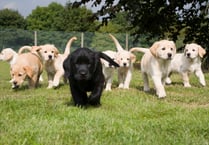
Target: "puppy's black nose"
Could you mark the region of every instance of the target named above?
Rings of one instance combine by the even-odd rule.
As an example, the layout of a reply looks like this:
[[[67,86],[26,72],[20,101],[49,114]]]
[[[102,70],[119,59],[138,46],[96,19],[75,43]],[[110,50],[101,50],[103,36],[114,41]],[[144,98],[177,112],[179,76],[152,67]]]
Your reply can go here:
[[[127,66],[127,63],[123,63],[123,66]]]
[[[188,58],[189,57],[192,55],[189,53],[186,54]]]
[[[17,81],[14,81],[13,84],[16,85],[17,83]]]
[[[79,74],[83,76],[86,76],[87,72],[83,70],[82,70],[78,72],[80,73]]]
[[[52,59],[52,55],[49,55],[48,58],[51,59]]]
[[[170,53],[167,54],[169,59],[170,58],[172,57],[172,54]]]

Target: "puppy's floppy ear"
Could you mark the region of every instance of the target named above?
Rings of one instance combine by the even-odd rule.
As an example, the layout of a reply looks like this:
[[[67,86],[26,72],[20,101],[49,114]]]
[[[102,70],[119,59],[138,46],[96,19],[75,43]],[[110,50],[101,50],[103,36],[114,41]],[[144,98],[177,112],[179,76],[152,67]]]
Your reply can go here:
[[[97,71],[99,67],[98,68],[99,64],[101,64],[101,63],[100,59],[101,61],[99,52],[94,52],[93,55],[93,60],[94,58],[93,65],[93,72],[97,72]]]
[[[53,44],[53,46],[55,57],[57,57],[59,53],[59,51]]]
[[[159,42],[156,42],[151,46],[150,51],[151,52],[153,56],[157,57],[157,50],[159,46]]]
[[[187,43],[184,49],[184,54],[186,57],[186,50],[188,49],[185,49],[189,46],[188,45]]]
[[[26,66],[22,69],[24,69],[26,73],[29,78],[32,78],[33,74],[33,72],[31,68],[29,67],[31,66]]]
[[[203,57],[206,53],[205,49],[203,48],[199,45],[198,44],[199,48],[198,46],[198,52],[200,57],[203,58]]]
[[[98,52],[100,58],[102,58],[110,63],[110,64],[116,66],[114,67],[118,67],[120,66],[107,55],[101,52]]]
[[[33,46],[31,51],[34,51],[38,52],[43,48],[40,46]]]
[[[176,46],[174,42],[175,41],[170,41],[173,46],[174,53],[176,53]]]
[[[134,63],[136,60],[136,56],[132,53],[130,53],[131,62]]]

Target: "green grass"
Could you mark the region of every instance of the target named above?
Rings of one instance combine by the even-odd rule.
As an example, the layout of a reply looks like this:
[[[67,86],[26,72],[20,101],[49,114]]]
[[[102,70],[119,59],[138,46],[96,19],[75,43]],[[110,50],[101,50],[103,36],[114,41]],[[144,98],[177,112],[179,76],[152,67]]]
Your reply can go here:
[[[209,145],[209,93],[209,75],[207,72],[205,75],[208,86],[204,88],[200,86],[196,77],[192,75],[191,80],[192,88],[183,88],[181,80],[179,75],[173,75],[174,84],[166,87],[167,97],[164,99],[158,99],[155,94],[154,90],[148,93],[142,92],[143,84],[139,70],[134,70],[133,77],[129,90],[125,90],[117,89],[117,78],[113,83],[113,91],[109,92],[104,91],[101,100],[102,106],[97,108],[91,107],[84,109],[74,107],[71,102],[71,97],[68,85],[62,85],[59,89],[51,90],[46,89],[47,85],[46,80],[41,86],[36,89],[20,89],[18,92],[11,89],[8,63],[0,62],[0,145],[17,145],[21,144],[32,145],[103,145],[133,145],[138,144],[145,145],[149,145],[153,144],[158,145]],[[151,81],[152,89],[153,85]]]

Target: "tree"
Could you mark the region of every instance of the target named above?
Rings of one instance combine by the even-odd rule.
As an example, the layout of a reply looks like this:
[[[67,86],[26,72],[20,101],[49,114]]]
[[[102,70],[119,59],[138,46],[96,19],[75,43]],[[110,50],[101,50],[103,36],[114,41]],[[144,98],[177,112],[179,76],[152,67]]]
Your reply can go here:
[[[64,12],[62,16],[62,20],[61,23],[63,27],[62,30],[65,31],[78,31],[82,32],[89,31],[93,32],[95,31],[97,27],[97,23],[95,19],[91,19],[93,18],[93,13],[92,11],[87,9],[86,7],[82,6],[83,7],[73,8],[71,3],[70,2],[66,4]]]
[[[8,9],[2,9],[4,10],[0,10],[0,27],[3,28],[1,27],[6,28],[16,28],[25,29],[25,21],[24,17],[20,15],[18,11],[16,11]]]
[[[2,9],[4,10],[0,10],[0,34],[1,32],[0,39],[0,46],[1,48],[10,47],[15,49],[19,49],[20,46],[29,44],[33,43],[32,36],[33,36],[31,32],[23,30],[26,28],[26,22],[23,16],[22,16],[16,11],[8,9]]]
[[[183,43],[181,47],[186,43],[195,42],[201,45],[209,51],[208,41],[209,37],[209,0],[186,0],[182,1],[168,0],[131,0],[133,1],[127,0],[120,0],[115,4],[115,0],[107,0],[103,1],[99,0],[81,0],[83,1],[73,3],[74,7],[84,4],[90,1],[92,2],[92,6],[96,6],[104,2],[104,5],[94,14],[99,17],[104,16],[103,21],[104,24],[108,22],[110,19],[114,18],[116,13],[122,11],[127,11],[127,19],[131,24],[131,29],[127,29],[137,38],[145,34],[150,36],[149,38],[154,36],[158,36],[160,38],[169,38],[175,41],[178,39],[182,31],[184,31]],[[209,57],[207,59],[209,63]],[[207,56],[209,56],[208,52]]]
[[[59,30],[60,28],[60,22],[62,18],[62,14],[64,11],[64,7],[60,4],[53,2],[46,7],[39,7],[39,6],[34,10],[32,12],[26,19],[27,23],[27,29],[30,30]]]

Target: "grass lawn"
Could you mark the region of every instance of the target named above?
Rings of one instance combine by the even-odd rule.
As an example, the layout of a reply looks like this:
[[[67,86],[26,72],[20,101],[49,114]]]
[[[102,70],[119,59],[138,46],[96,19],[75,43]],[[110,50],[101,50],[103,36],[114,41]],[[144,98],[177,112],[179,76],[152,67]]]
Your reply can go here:
[[[155,94],[154,90],[148,93],[143,92],[143,84],[139,70],[134,70],[133,77],[129,90],[117,89],[117,81],[116,76],[113,85],[113,91],[109,92],[104,91],[101,100],[102,106],[97,108],[91,107],[84,109],[74,107],[71,102],[71,96],[69,90],[69,86],[62,84],[60,88],[50,90],[46,89],[47,85],[46,77],[44,76],[45,80],[39,88],[35,89],[29,89],[25,88],[15,91],[11,89],[9,70],[9,65],[5,62],[0,62],[0,145],[61,145],[150,145],[209,145],[209,74],[205,73],[207,87],[201,87],[196,77],[191,75],[191,88],[184,88],[179,75],[173,75],[172,78],[174,82],[172,85],[166,86],[167,97],[164,99],[158,99]]]

